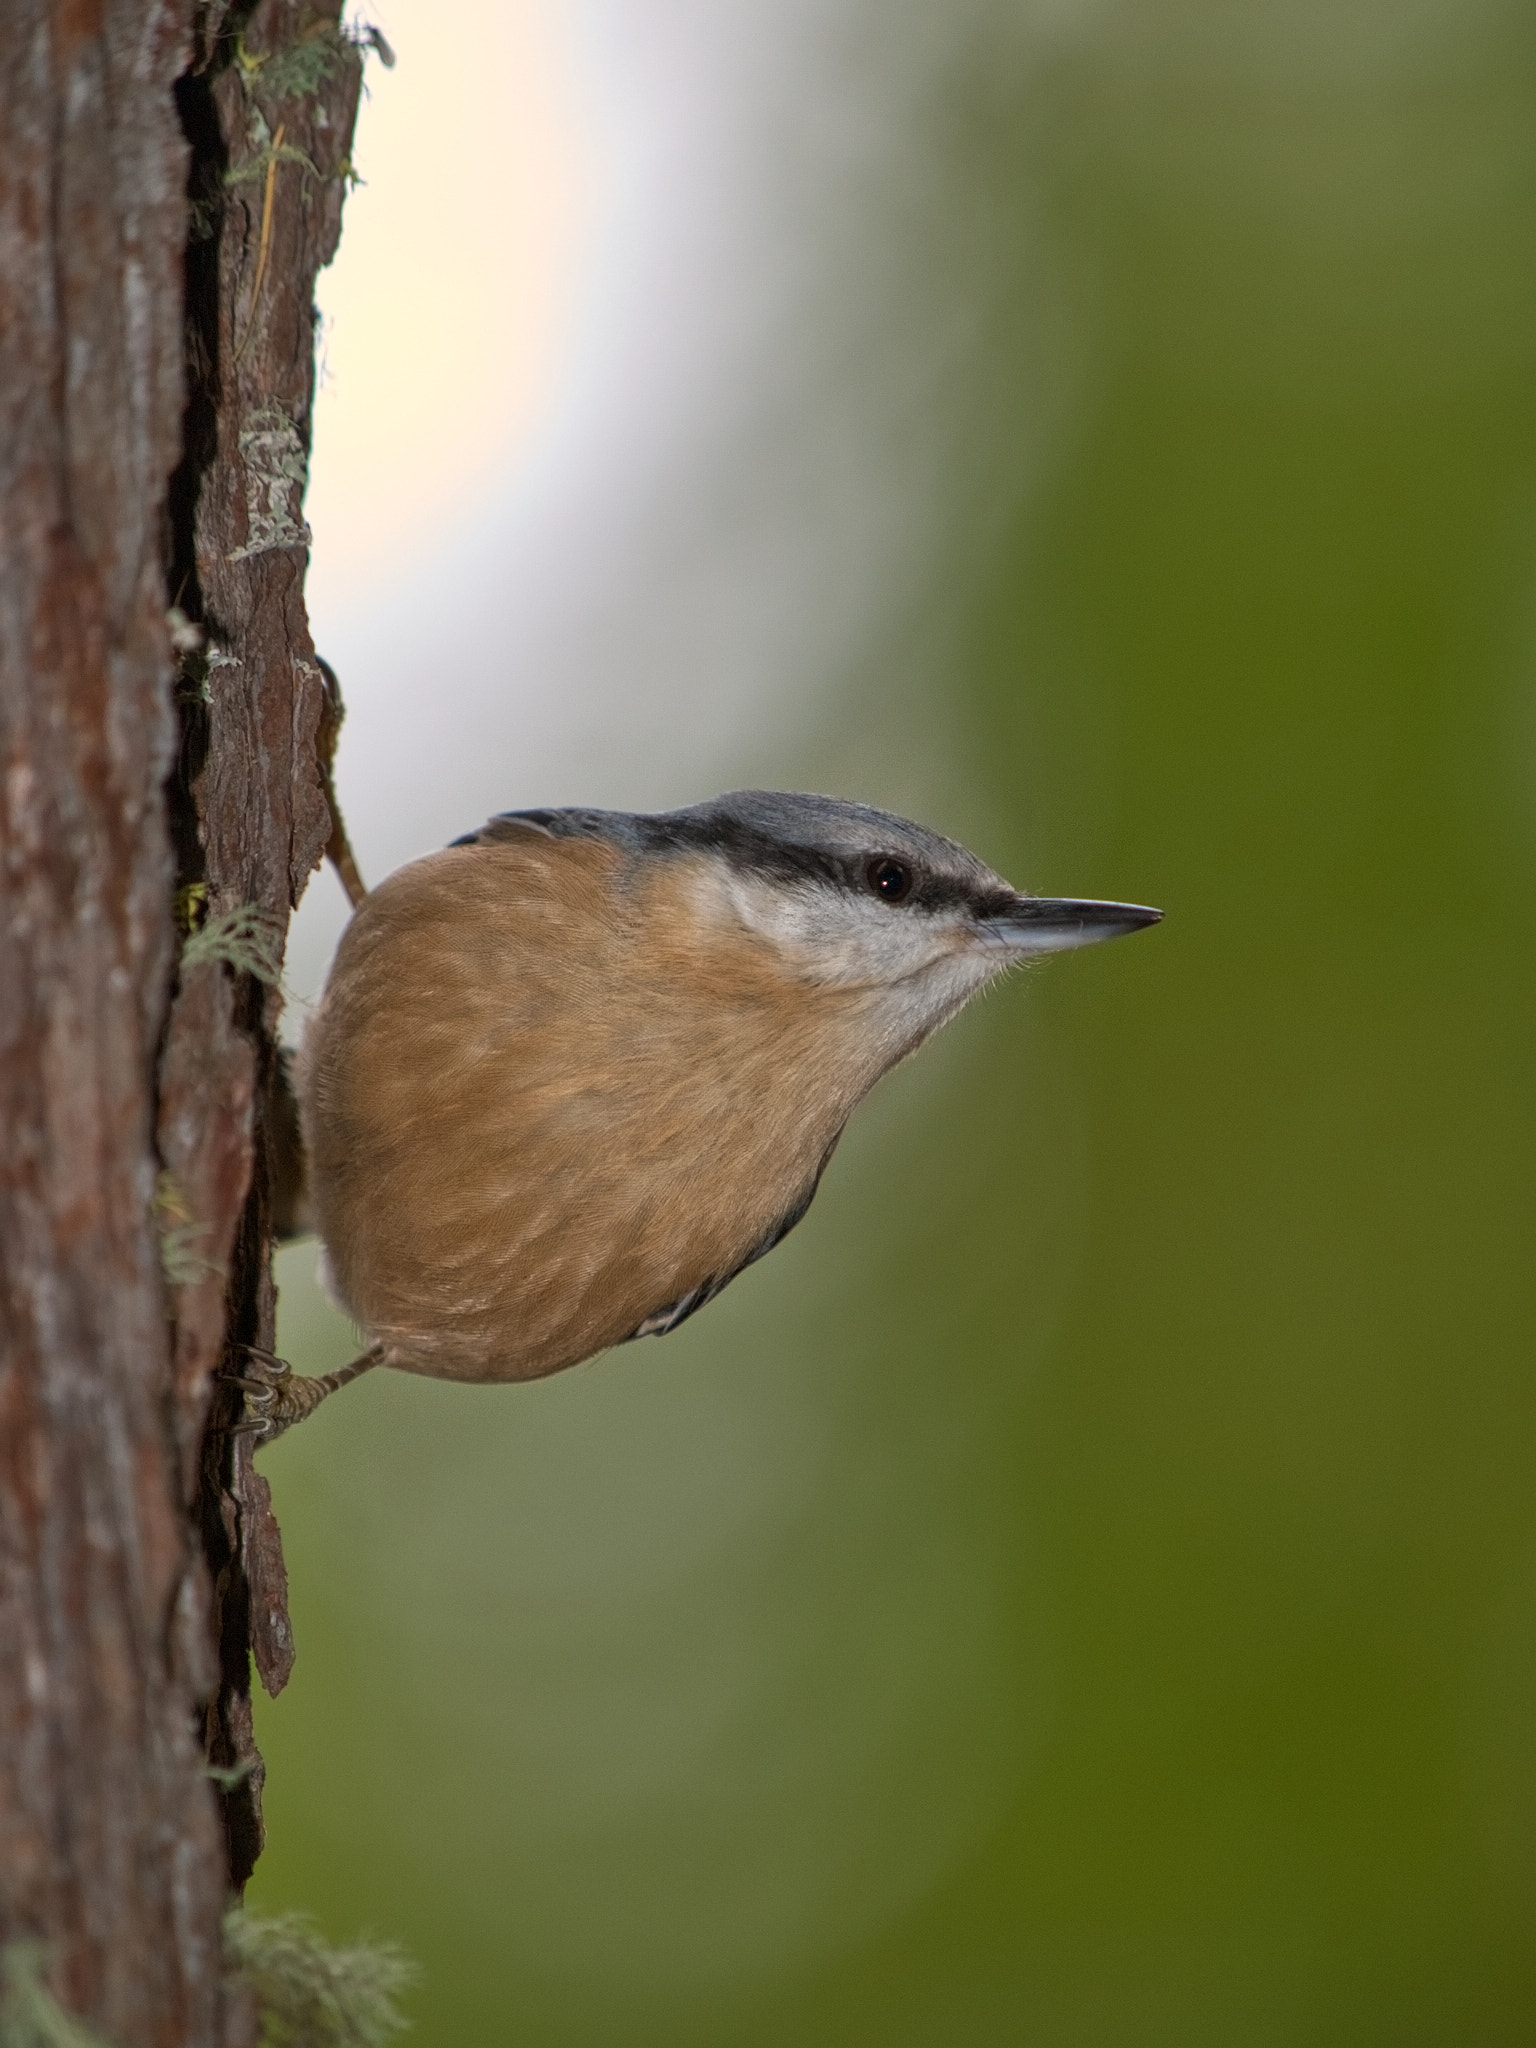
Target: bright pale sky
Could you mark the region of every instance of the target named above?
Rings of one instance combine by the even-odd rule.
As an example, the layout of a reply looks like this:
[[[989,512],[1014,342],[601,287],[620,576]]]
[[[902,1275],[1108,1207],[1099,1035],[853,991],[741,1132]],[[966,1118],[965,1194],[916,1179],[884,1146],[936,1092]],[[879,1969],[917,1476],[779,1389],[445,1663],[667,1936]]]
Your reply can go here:
[[[317,645],[339,672],[350,710],[338,785],[365,879],[518,804],[587,801],[640,810],[695,800],[747,779],[780,783],[802,773],[804,734],[835,697],[919,545],[927,506],[908,380],[871,361],[865,324],[892,261],[869,207],[903,157],[905,106],[934,56],[897,33],[851,36],[849,8],[818,0],[464,0],[449,11],[426,0],[389,0],[372,11],[399,57],[393,70],[371,58],[354,156],[365,182],[348,200],[340,252],[318,293],[327,324],[308,510],[315,537],[308,596]],[[290,985],[311,994],[341,925],[340,894],[322,877],[306,899],[290,953]]]
[[[318,287],[325,328],[309,511],[317,536],[315,578],[327,606],[367,603],[380,584],[399,575],[419,549],[422,530],[439,527],[466,495],[484,493],[514,458],[519,439],[552,399],[570,343],[580,271],[592,239],[595,139],[568,12],[547,0],[457,0],[450,19],[428,0],[389,0],[367,12],[389,37],[399,61],[392,71],[371,56],[355,154],[364,182],[347,199],[343,250]]]

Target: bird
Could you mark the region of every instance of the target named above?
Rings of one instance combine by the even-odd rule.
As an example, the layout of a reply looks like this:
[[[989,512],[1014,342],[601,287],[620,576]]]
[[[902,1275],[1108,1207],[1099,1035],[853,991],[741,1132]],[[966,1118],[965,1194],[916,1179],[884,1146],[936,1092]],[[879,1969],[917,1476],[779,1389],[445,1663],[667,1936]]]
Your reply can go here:
[[[519,1382],[562,1371],[628,1340],[672,1332],[804,1218],[849,1117],[874,1084],[1012,966],[1149,927],[1163,914],[1144,905],[1022,894],[958,842],[888,812],[834,797],[748,789],[663,814],[568,808],[511,811],[397,871],[357,903],[296,1062],[294,1085],[323,1284],[366,1334],[367,1349],[340,1372],[303,1378],[266,1352],[240,1377],[252,1426],[269,1439],[374,1365],[465,1382]]]

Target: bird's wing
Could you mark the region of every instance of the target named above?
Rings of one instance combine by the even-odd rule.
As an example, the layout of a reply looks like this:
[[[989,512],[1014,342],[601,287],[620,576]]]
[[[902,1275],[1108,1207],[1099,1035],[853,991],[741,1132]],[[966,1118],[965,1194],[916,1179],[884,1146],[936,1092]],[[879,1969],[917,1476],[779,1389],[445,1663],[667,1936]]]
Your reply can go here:
[[[548,839],[575,838],[603,838],[623,842],[628,821],[626,814],[569,807],[550,809],[536,809],[498,814],[479,827],[450,842],[452,848],[514,843],[532,833]]]
[[[810,1182],[791,1207],[739,1262],[722,1274],[712,1276],[678,1299],[648,1315],[625,1342],[641,1337],[667,1334],[712,1300],[738,1275],[777,1246],[806,1214],[814,1198],[822,1175],[839,1138],[834,1137]]]

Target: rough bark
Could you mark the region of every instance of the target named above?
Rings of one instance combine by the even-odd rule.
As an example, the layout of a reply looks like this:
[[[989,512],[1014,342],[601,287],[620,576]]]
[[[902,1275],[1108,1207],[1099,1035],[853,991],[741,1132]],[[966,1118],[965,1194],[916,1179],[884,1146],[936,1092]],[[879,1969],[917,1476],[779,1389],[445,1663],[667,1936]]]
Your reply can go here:
[[[172,486],[172,594],[205,643],[183,664],[181,753],[171,796],[182,900],[204,941],[229,928],[225,952],[185,973],[171,1011],[161,1074],[160,1150],[179,1197],[208,1235],[208,1272],[189,1272],[178,1296],[177,1384],[183,1395],[181,1445],[189,1487],[205,1422],[196,1400],[225,1341],[271,1348],[275,1302],[270,1271],[273,1165],[268,1125],[276,1077],[277,968],[288,915],[333,833],[316,743],[330,707],[302,602],[308,538],[302,512],[314,385],[314,278],[337,246],[362,69],[360,50],[338,32],[339,0],[264,0],[206,21],[178,98],[191,150],[187,316],[189,378],[185,457]],[[233,1883],[242,1885],[261,1848],[262,1764],[251,1733],[250,1662],[272,1694],[285,1684],[293,1658],[282,1553],[267,1486],[252,1464],[252,1438],[217,1434],[237,1400],[224,1390],[201,1458],[201,1518],[214,1583],[221,1680],[206,1719],[210,1761],[219,1772]]]
[[[222,1433],[237,1397],[214,1377],[228,1341],[270,1345],[272,1315],[264,1106],[274,1073],[275,975],[288,913],[331,833],[314,746],[325,698],[304,613],[302,495],[313,383],[312,280],[336,243],[361,66],[331,0],[271,0],[226,11],[183,0],[3,0],[0,40],[0,919],[0,1942],[40,1939],[55,1996],[114,2048],[233,2043],[251,2015],[221,2002],[219,1920],[260,1848],[260,1761],[250,1736],[250,1660],[275,1692],[293,1659],[277,1528],[246,1437]]]
[[[3,903],[0,910],[0,1687],[0,1939],[46,1939],[57,1996],[115,2045],[215,2039],[224,1866],[214,1810],[195,1739],[194,1705],[210,1681],[205,1604],[174,1446],[166,1307],[157,1239],[151,1081],[173,957],[172,862],[161,789],[176,745],[166,615],[163,505],[180,437],[184,151],[171,94],[186,44],[184,10],[175,0],[101,0],[97,7],[11,0],[0,10],[0,75],[6,142],[0,157],[0,293],[5,315],[0,391],[0,770],[4,777]]]

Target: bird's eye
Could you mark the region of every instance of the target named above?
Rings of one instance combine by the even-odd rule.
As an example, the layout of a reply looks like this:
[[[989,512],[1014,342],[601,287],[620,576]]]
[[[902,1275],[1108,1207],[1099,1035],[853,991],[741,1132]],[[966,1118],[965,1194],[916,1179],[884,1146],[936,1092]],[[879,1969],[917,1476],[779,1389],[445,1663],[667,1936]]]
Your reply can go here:
[[[887,856],[872,861],[867,870],[867,880],[872,892],[889,903],[899,903],[907,897],[912,887],[912,872],[902,861]]]

